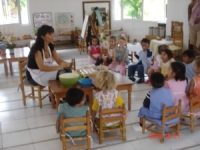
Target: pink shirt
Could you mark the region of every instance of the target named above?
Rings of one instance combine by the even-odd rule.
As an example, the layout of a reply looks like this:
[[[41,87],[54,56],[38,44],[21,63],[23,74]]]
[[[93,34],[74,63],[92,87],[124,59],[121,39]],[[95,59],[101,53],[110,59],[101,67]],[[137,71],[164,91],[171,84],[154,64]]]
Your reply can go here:
[[[196,19],[200,17],[200,0],[197,0],[193,8],[192,7],[192,12],[191,17],[189,21],[189,24],[192,26],[196,26],[194,27],[200,28],[200,23],[199,23],[195,25],[194,22]]]

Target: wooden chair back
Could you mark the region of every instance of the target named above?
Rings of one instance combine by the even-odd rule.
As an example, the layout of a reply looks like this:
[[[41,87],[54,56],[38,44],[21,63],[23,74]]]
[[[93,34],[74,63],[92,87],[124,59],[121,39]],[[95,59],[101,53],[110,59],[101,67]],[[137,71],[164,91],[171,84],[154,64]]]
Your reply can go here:
[[[183,34],[182,33],[178,33],[174,32],[173,35],[173,44],[181,48],[182,50],[183,48]]]
[[[67,118],[67,120],[64,116],[64,114],[62,114],[61,121],[61,129],[62,127],[61,134],[61,138],[62,142],[63,150],[75,149],[86,148],[89,150],[91,149],[91,131],[90,118],[90,114],[88,110],[86,113],[86,117],[74,118]],[[66,132],[74,131],[78,131],[79,130],[86,130],[87,134],[85,137],[76,137],[74,138],[72,137],[74,141],[82,140],[86,139],[87,140],[87,144],[85,145],[77,145],[68,147],[66,144],[67,141],[70,141],[70,139],[65,136],[66,134]],[[68,124],[71,123],[79,123],[77,122],[82,122],[86,123],[84,125],[76,126],[65,126],[68,122]]]
[[[28,61],[27,57],[26,59],[24,58],[19,58],[18,61],[19,74],[20,78],[20,83],[21,83],[25,82],[23,81],[26,80],[26,68]]]
[[[171,37],[174,38],[174,33],[183,33],[183,22],[172,21],[171,24]]]
[[[194,113],[195,111],[196,110],[200,108],[200,96],[196,96],[196,97],[190,99],[189,103],[190,107],[190,113]],[[200,115],[200,114],[199,113],[199,115]]]
[[[167,108],[166,107],[165,103],[163,106],[162,117],[162,124],[165,125],[168,120],[174,119],[178,117],[179,118],[180,118],[181,112],[181,101],[179,101],[179,105]]]

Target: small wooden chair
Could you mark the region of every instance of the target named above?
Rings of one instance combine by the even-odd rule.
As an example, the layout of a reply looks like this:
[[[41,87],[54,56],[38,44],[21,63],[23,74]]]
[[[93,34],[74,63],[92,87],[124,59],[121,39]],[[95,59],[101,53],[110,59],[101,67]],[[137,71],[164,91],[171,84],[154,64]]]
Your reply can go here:
[[[123,140],[121,141],[126,141],[126,132],[125,119],[123,117],[126,113],[125,107],[123,104],[122,108],[110,109],[104,110],[103,111],[101,106],[100,105],[99,114],[99,123],[95,122],[94,127],[97,132],[98,132],[99,138],[99,144],[102,144],[102,141],[106,139],[120,138]],[[118,121],[120,125],[115,127],[104,127],[103,125],[107,122],[113,122]],[[119,135],[111,136],[107,137],[104,137],[104,132],[109,132],[118,131],[118,130],[122,133]],[[117,116],[113,117],[103,118],[104,115],[108,115],[109,114],[121,114],[121,116]]]
[[[200,96],[196,96],[198,97],[191,98],[189,102],[190,104],[190,111],[183,115],[181,115],[181,119],[185,120],[186,119],[190,119],[190,123],[186,123],[182,121],[181,120],[181,125],[185,126],[189,126],[192,134],[194,132],[194,128],[198,126],[200,126],[200,121],[198,121],[195,125],[195,122],[194,121],[199,118],[200,118]]]
[[[33,98],[35,100],[37,97],[38,99],[40,108],[42,108],[42,100],[48,96],[50,95],[48,94],[46,94],[46,95],[42,97],[41,93],[44,91],[48,91],[49,90],[44,90],[45,87],[43,87],[39,85],[36,86],[29,83],[26,76],[26,67],[28,62],[28,58],[19,58],[18,60],[18,64],[20,79],[20,86],[22,91],[22,95],[23,101],[24,106],[26,106],[26,98]],[[31,88],[31,93],[26,95],[25,92],[25,87],[27,86]],[[38,93],[38,96],[35,96],[35,91],[39,92]]]
[[[165,129],[169,127],[175,127],[175,130],[168,132],[168,134],[170,134],[174,133],[178,135],[179,135],[180,125],[180,119],[181,107],[181,103],[179,100],[179,105],[167,108],[165,104],[163,105],[162,116],[162,120],[155,119],[151,119],[143,117],[142,120],[142,133],[145,133],[145,129],[151,132],[156,135],[160,135],[160,142],[163,143],[164,141],[164,139]],[[158,126],[162,129],[161,130],[160,132],[155,130],[156,129],[152,129],[152,127]],[[147,126],[146,123],[146,121],[150,123],[151,124]]]
[[[62,142],[63,150],[76,149],[87,148],[89,150],[91,149],[91,130],[90,119],[90,115],[89,111],[87,111],[86,116],[87,117],[75,118],[68,118],[66,119],[65,120],[64,115],[62,115],[61,122],[61,127],[62,129],[60,138]],[[82,145],[72,146],[68,147],[66,144],[66,142],[71,141],[71,139],[67,137],[66,136],[66,132],[74,131],[78,131],[76,130],[85,130],[87,131],[87,135],[86,136],[78,137],[72,137],[74,141],[87,140],[87,144],[86,145]],[[77,123],[80,122],[85,122],[85,125],[77,126],[65,126],[66,123]]]
[[[171,37],[174,38],[174,33],[180,33],[178,34],[183,33],[183,22],[172,21],[171,24]]]
[[[174,59],[176,56],[176,52],[179,52],[180,57],[181,56],[183,49],[183,33],[178,33],[174,32],[173,35],[173,44],[171,45],[169,45],[169,49],[172,51]]]

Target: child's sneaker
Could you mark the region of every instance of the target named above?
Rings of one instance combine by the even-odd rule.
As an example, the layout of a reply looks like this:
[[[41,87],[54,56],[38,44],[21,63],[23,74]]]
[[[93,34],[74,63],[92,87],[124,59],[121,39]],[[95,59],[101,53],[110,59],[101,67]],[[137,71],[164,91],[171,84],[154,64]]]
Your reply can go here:
[[[140,78],[137,82],[137,84],[139,84],[144,83],[144,79]]]
[[[136,79],[133,77],[129,77],[130,80],[134,82],[135,82]]]
[[[138,123],[137,125],[133,125],[132,128],[134,131],[141,132],[142,134],[142,128]],[[146,128],[145,131],[146,133]]]

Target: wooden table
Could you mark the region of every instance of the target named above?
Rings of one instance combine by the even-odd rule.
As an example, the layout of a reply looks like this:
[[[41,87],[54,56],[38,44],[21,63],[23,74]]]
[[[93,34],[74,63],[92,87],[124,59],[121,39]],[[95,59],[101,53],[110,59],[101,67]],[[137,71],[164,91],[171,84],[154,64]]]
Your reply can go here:
[[[6,57],[8,59],[10,70],[11,75],[13,75],[13,69],[12,64],[13,62],[17,62],[18,60],[18,58],[24,58],[24,60],[27,60],[28,58],[29,53],[30,49],[29,47],[25,47],[21,48],[14,48],[14,54],[7,54]]]
[[[49,88],[49,92],[51,99],[52,104],[52,108],[55,108],[55,101],[56,103],[56,107],[58,110],[59,103],[60,105],[60,100],[61,98],[65,98],[66,97],[66,93],[69,89],[71,87],[67,87],[61,84],[59,80],[51,80],[48,82]],[[93,94],[93,88],[92,86],[88,87],[84,87],[84,88],[79,85],[77,85],[77,87],[81,88],[88,97],[89,99],[89,105],[90,111],[92,110]]]
[[[125,76],[120,74],[120,73],[113,72],[116,78],[117,82],[117,86],[116,88],[118,91],[123,90],[127,90],[128,94],[128,109],[130,112],[131,108],[131,95],[133,82]],[[93,80],[93,84],[96,85],[94,86],[98,88],[98,85],[95,79],[96,78],[92,78]]]

